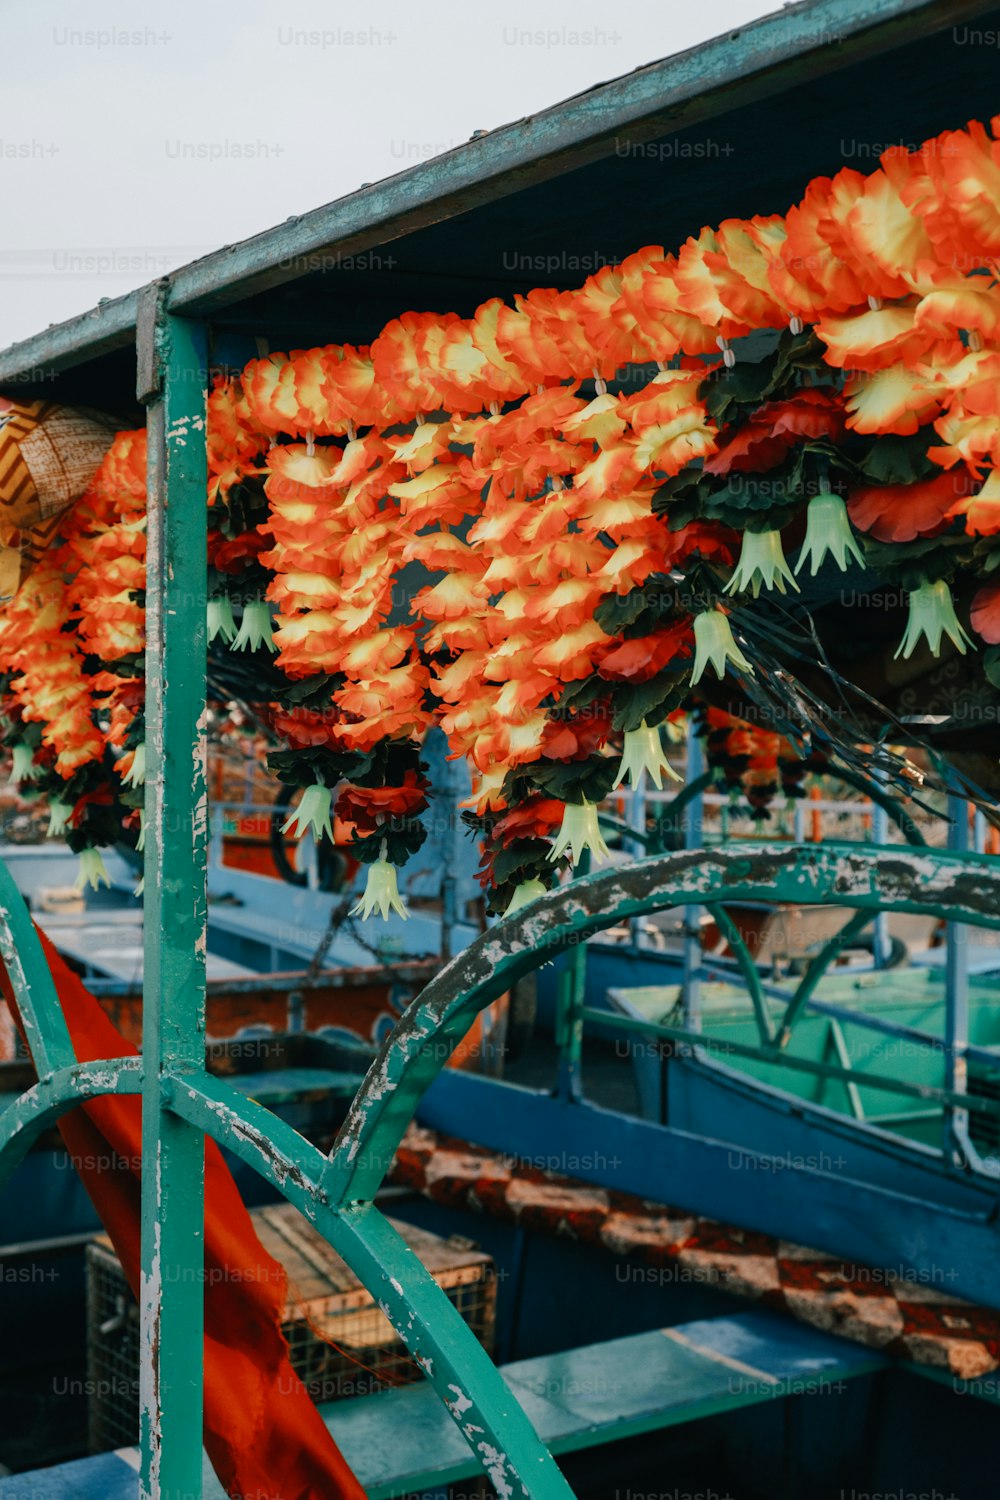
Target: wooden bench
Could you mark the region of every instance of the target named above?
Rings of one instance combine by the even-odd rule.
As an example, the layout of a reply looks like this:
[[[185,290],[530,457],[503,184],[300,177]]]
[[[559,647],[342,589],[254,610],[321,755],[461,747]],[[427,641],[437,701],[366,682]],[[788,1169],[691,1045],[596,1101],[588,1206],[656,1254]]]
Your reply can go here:
[[[608,1443],[782,1397],[821,1394],[828,1387],[882,1370],[889,1363],[881,1354],[772,1314],[752,1311],[737,1316],[708,1319],[506,1364],[502,1373],[544,1441],[557,1455]],[[482,1470],[446,1409],[429,1384],[417,1384],[327,1405],[321,1409],[332,1433],[373,1500],[433,1490],[477,1475]],[[124,1450],[0,1480],[0,1500],[137,1500],[139,1450]],[[204,1500],[226,1500],[206,1461]]]

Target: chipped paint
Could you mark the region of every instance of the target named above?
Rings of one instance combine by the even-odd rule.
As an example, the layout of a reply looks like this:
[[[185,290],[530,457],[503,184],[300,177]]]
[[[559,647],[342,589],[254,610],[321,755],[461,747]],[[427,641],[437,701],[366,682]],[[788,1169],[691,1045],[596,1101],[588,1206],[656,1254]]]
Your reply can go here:
[[[482,1442],[477,1445],[477,1449],[483,1460],[484,1467],[499,1500],[507,1500],[515,1493],[508,1479],[508,1465],[505,1455],[487,1442]]]
[[[743,844],[706,850],[685,850],[586,877],[554,891],[488,931],[444,967],[398,1021],[360,1089],[331,1154],[345,1171],[346,1196],[368,1197],[385,1170],[420,1097],[476,1013],[518,978],[568,946],[623,920],[677,905],[753,897],[813,903],[836,901],[849,906],[932,912],[954,919],[1000,929],[1000,871],[981,856],[959,857],[926,849],[877,849],[848,845]],[[398,1094],[406,1093],[409,1115],[398,1107]]]
[[[473,1401],[455,1384],[449,1384],[447,1389],[455,1394],[452,1400],[446,1399],[446,1404],[453,1417],[457,1420],[467,1411],[473,1409]]]

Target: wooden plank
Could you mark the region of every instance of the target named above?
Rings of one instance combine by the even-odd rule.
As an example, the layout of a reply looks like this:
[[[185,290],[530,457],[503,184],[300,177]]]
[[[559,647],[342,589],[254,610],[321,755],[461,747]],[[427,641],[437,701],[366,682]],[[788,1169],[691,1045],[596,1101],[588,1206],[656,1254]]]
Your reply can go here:
[[[889,1362],[878,1353],[768,1313],[753,1312],[639,1334],[506,1365],[501,1372],[542,1439],[558,1455],[807,1391],[814,1395],[885,1368]],[[474,1477],[479,1472],[474,1455],[428,1383],[323,1406],[323,1416],[372,1500],[384,1500]],[[29,1491],[33,1500],[133,1500],[136,1489],[99,1489],[116,1472],[104,1458],[46,1471],[41,1489]],[[0,1480],[0,1500],[20,1500],[11,1480]],[[205,1484],[205,1500],[216,1500],[222,1492]]]

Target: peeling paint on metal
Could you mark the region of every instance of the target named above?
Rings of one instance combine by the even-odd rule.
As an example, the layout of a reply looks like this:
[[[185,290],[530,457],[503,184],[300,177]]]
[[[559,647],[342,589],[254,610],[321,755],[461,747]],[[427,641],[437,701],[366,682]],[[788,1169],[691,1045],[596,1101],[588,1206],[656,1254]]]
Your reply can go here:
[[[473,1409],[474,1403],[461,1389],[457,1384],[449,1384],[448,1390],[454,1393],[454,1398],[445,1402],[453,1417],[458,1419],[467,1411]]]

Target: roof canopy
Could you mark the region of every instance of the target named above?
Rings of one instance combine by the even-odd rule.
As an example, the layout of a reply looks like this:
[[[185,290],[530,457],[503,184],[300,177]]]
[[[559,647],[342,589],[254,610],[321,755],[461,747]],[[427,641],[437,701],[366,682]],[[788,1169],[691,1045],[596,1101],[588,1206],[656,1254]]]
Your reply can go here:
[[[997,112],[997,49],[1000,9],[978,0],[807,0],[734,32],[601,85],[259,235],[189,264],[168,277],[170,309],[211,318],[216,361],[238,366],[257,351],[259,339],[278,349],[330,341],[367,343],[389,319],[409,307],[469,314],[486,298],[541,285],[574,287],[596,268],[650,242],[672,246],[725,216],[781,212],[796,200],[809,177],[848,165],[871,172],[886,144],[910,143]],[[143,293],[138,290],[0,352],[0,387],[126,411],[135,405],[135,328]]]

